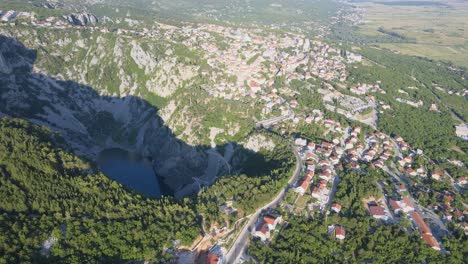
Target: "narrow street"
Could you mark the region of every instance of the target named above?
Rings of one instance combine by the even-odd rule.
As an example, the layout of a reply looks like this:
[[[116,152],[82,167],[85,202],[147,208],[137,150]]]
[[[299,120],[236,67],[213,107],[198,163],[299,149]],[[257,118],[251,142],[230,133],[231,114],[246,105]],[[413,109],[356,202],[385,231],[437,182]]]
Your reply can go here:
[[[415,209],[422,217],[426,219],[430,219],[432,223],[436,224],[437,226],[441,231],[449,233],[449,231],[441,220],[439,216],[434,213],[430,210],[424,207],[420,206],[410,193],[408,193],[408,198],[412,204],[413,204]],[[384,171],[396,179],[408,189],[407,178],[406,181],[405,181],[401,179],[406,177],[403,175],[397,174],[391,171],[386,167],[384,167]]]
[[[303,166],[302,161],[297,151],[294,146],[291,146],[296,158],[296,167],[291,177],[286,185],[271,202],[264,206],[260,208],[253,214],[251,216],[247,223],[240,232],[233,245],[230,249],[226,255],[226,262],[230,264],[238,263],[237,262],[244,251],[246,247],[247,243],[249,239],[249,234],[251,230],[255,230],[255,224],[261,214],[264,210],[277,207],[284,198],[286,192],[290,187],[298,178],[301,174]]]

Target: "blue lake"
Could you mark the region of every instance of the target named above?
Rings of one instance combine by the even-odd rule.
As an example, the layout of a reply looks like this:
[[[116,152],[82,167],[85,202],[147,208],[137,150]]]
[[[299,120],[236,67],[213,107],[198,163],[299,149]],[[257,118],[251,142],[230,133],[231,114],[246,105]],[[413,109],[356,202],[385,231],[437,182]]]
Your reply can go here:
[[[159,198],[161,195],[161,189],[156,175],[149,160],[122,149],[117,148],[105,149],[100,153],[97,160],[100,170],[108,177],[122,184],[128,188],[133,190],[138,193],[154,198]]]

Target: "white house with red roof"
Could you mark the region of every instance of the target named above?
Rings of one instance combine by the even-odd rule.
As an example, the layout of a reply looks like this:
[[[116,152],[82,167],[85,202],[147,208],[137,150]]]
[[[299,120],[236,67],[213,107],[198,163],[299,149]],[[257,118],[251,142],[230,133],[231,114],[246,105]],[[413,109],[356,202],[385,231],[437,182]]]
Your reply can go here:
[[[257,225],[256,230],[254,234],[254,237],[257,237],[261,239],[261,241],[265,241],[270,238],[270,228],[269,230],[268,225],[263,219],[258,226]]]
[[[407,196],[404,196],[401,200],[397,202],[403,211],[406,213],[416,210],[414,208],[414,206]]]
[[[341,209],[341,205],[337,203],[333,203],[331,207],[331,210],[337,213],[340,213]]]
[[[417,172],[413,169],[412,168],[408,168],[406,171],[408,175],[413,176],[417,176]]]
[[[263,221],[268,224],[267,225],[270,230],[274,230],[275,229],[277,224],[281,223],[282,219],[282,216],[278,214],[268,214],[263,217]]]
[[[345,236],[346,232],[344,228],[338,226],[336,227],[335,228],[335,236],[337,239],[344,240],[345,238]]]
[[[398,202],[396,200],[390,199],[390,203],[391,207],[392,208],[394,213],[397,214],[402,211],[402,209]]]
[[[313,175],[312,173],[312,177],[309,177],[307,176],[302,179],[299,184],[294,190],[301,195],[303,195],[309,186],[312,180]]]
[[[380,220],[380,219],[385,221],[388,220],[388,216],[386,215],[384,209],[380,206],[372,205],[370,206],[369,207],[369,211],[371,215],[375,218]]]

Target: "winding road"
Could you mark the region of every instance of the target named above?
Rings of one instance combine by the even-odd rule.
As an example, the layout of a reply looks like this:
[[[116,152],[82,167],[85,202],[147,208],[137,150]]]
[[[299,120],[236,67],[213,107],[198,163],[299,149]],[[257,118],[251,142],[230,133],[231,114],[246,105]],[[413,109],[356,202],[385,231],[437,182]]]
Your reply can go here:
[[[233,245],[226,255],[226,263],[231,264],[237,263],[245,248],[249,238],[249,230],[255,230],[255,224],[261,214],[264,210],[277,207],[284,198],[286,192],[291,186],[297,180],[303,169],[302,161],[299,154],[293,145],[291,146],[296,158],[296,167],[294,172],[289,180],[287,184],[273,199],[273,200],[266,205],[256,210],[256,212],[250,216],[250,218],[247,223],[240,232]]]
[[[446,233],[450,233],[447,228],[441,220],[440,217],[430,210],[418,204],[416,200],[414,199],[410,193],[408,193],[407,197],[413,205],[416,211],[425,219],[430,219],[439,229],[440,230]],[[395,178],[396,179],[408,189],[409,185],[408,183],[408,179],[405,179],[405,176],[398,173],[395,173],[391,171],[386,167],[384,167],[384,171]]]

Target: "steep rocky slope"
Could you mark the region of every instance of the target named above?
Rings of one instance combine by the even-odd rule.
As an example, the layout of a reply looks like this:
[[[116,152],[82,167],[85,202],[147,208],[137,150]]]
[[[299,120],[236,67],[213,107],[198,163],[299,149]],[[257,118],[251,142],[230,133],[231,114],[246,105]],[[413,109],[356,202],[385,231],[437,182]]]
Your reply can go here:
[[[173,190],[181,189],[184,185],[193,183],[192,177],[205,176],[208,172],[212,178],[223,171],[223,165],[217,165],[220,160],[210,158],[208,153],[196,147],[188,145],[174,136],[170,129],[164,125],[163,120],[156,114],[156,110],[150,103],[140,98],[136,92],[124,91],[110,95],[108,91],[97,89],[72,81],[65,81],[37,72],[33,69],[36,58],[36,51],[25,47],[19,42],[11,38],[0,36],[0,81],[1,85],[0,94],[0,109],[3,115],[26,118],[35,123],[49,126],[54,130],[59,132],[75,150],[82,154],[92,158],[103,149],[113,146],[121,147],[132,150],[153,158],[155,170]],[[135,55],[147,69],[151,71],[151,62],[141,60],[149,59],[137,51]],[[76,64],[76,72],[90,72],[79,68],[84,64]],[[209,165],[210,161],[217,166]],[[192,190],[184,190],[185,194]],[[208,166],[211,170],[207,171]]]

